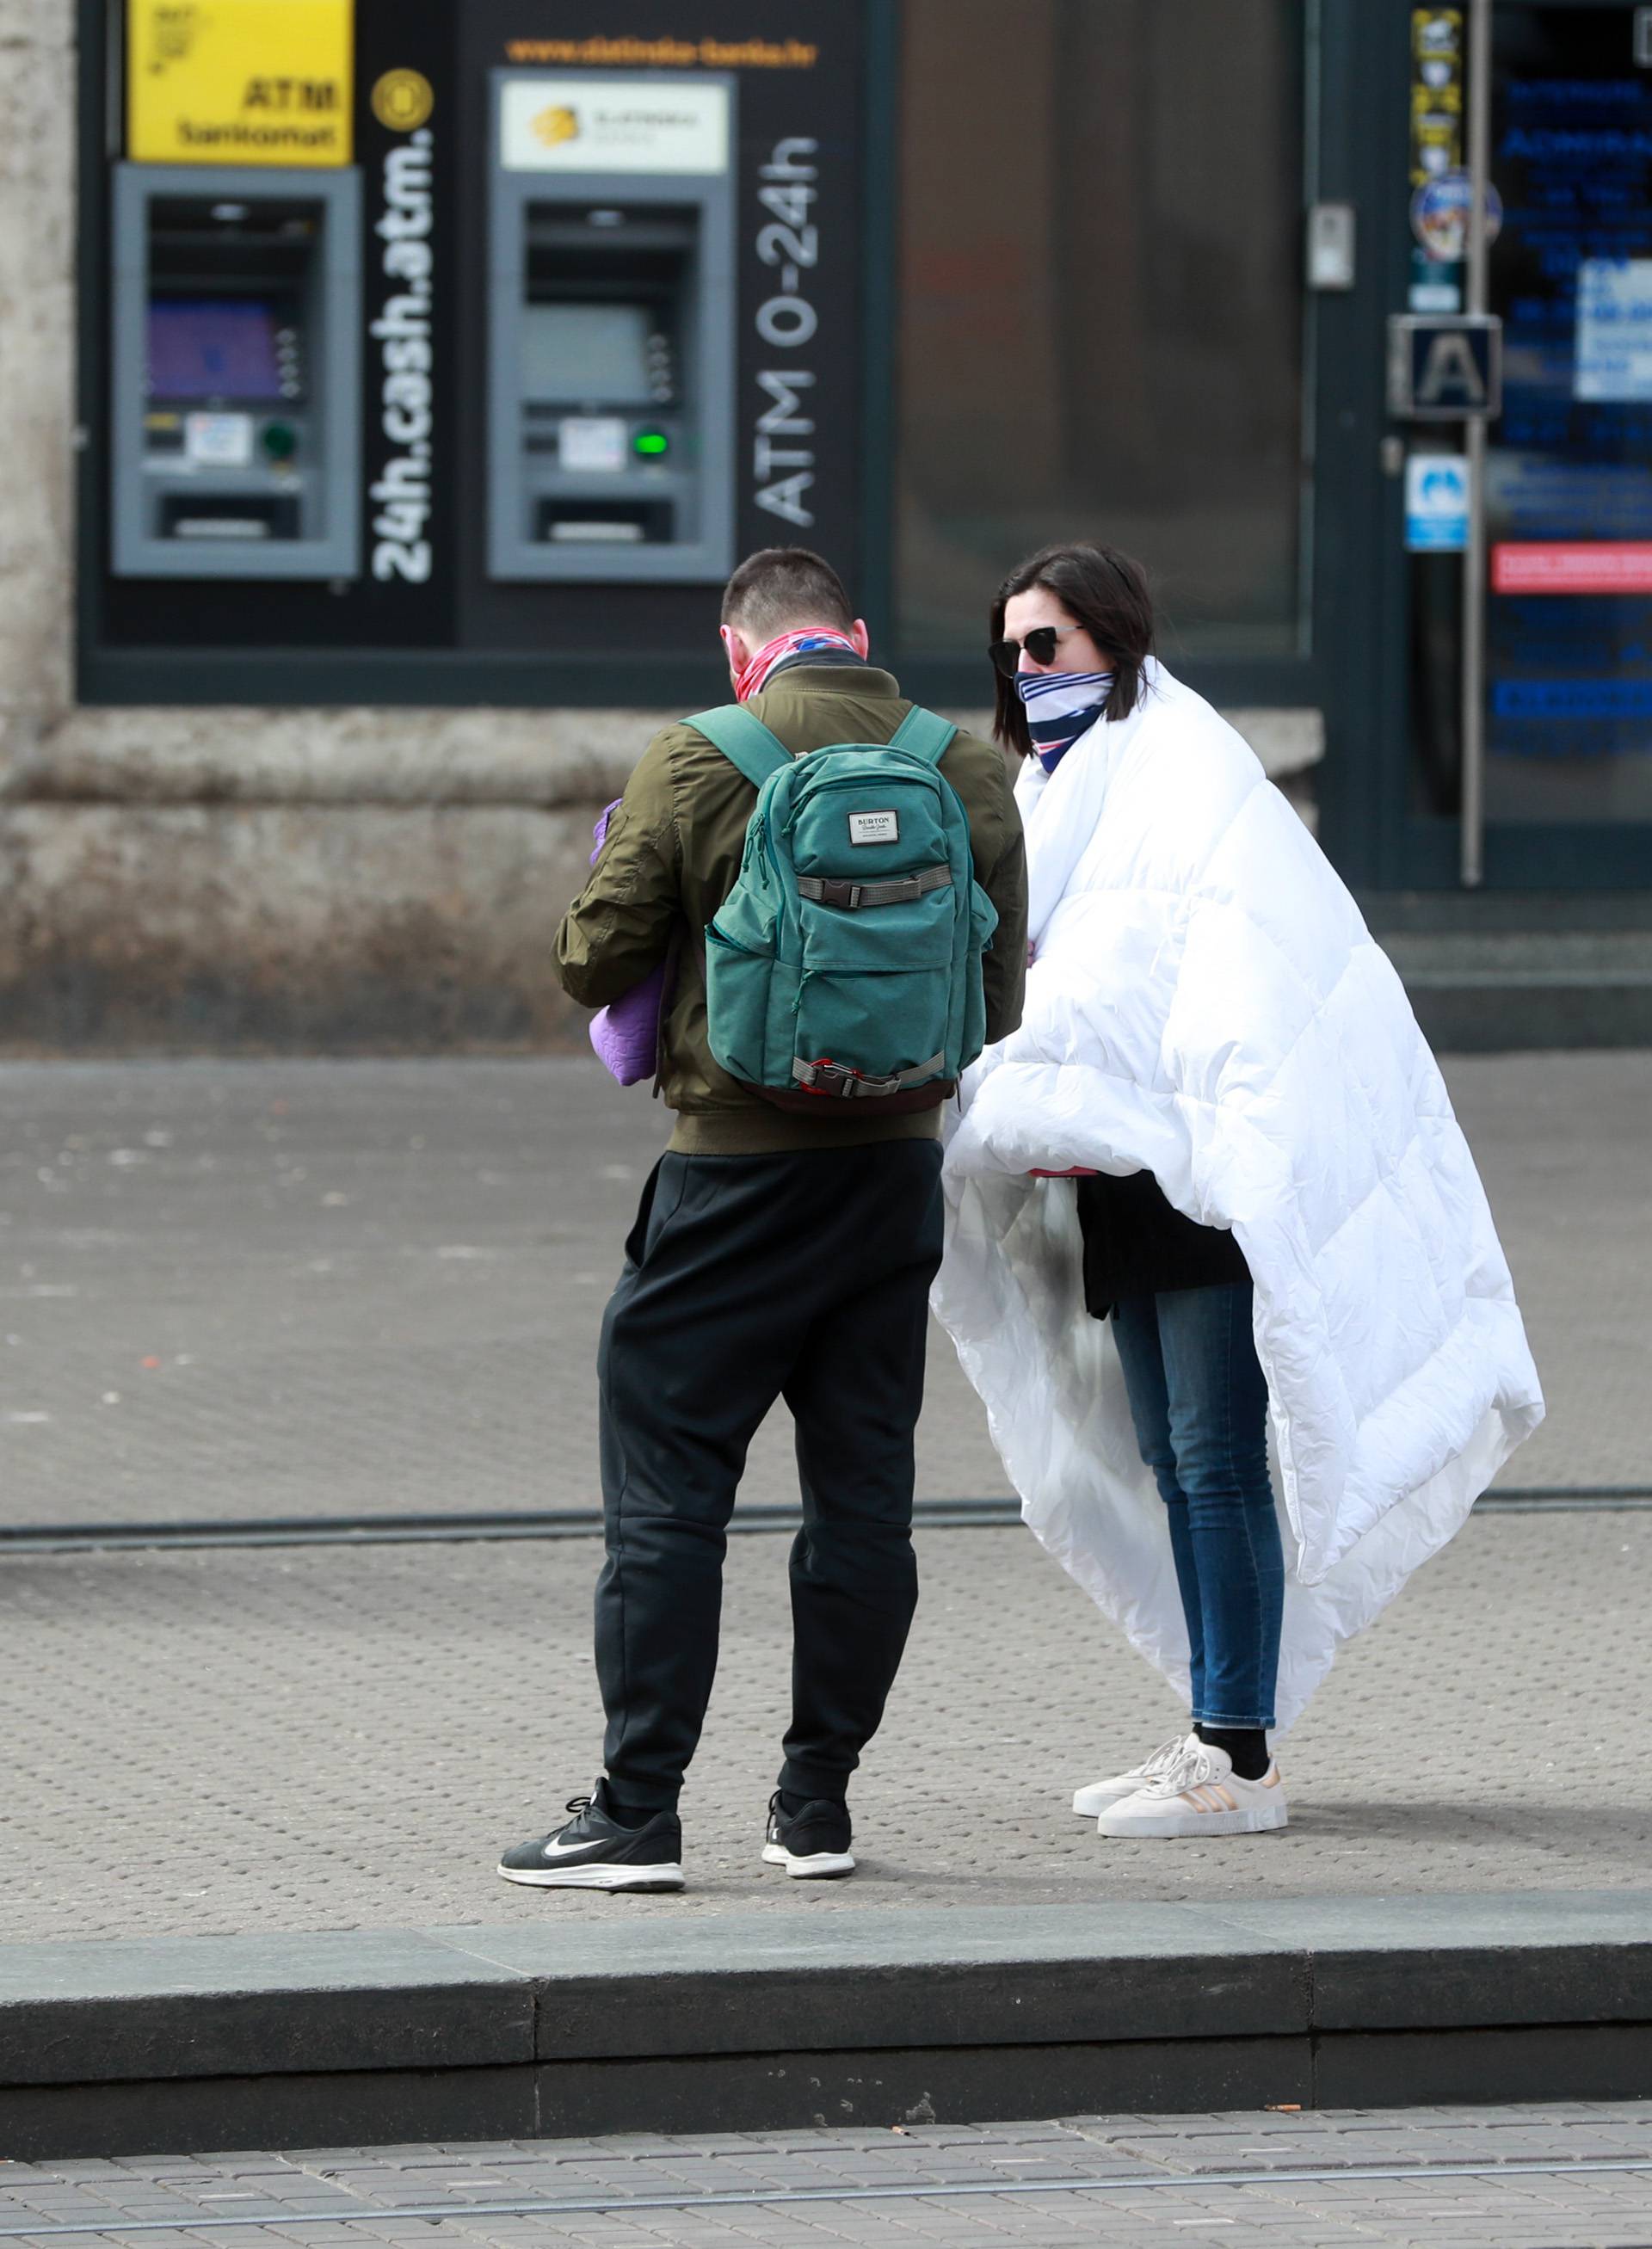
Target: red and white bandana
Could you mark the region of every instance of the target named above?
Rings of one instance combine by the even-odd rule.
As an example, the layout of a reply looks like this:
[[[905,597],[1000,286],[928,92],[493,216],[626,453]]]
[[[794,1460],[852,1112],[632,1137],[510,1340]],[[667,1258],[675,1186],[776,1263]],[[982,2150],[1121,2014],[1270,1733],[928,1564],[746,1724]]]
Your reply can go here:
[[[791,630],[776,636],[752,657],[737,678],[734,691],[738,700],[743,704],[761,689],[770,673],[783,660],[794,655],[809,653],[821,649],[844,651],[859,658],[860,651],[849,634],[820,626]]]

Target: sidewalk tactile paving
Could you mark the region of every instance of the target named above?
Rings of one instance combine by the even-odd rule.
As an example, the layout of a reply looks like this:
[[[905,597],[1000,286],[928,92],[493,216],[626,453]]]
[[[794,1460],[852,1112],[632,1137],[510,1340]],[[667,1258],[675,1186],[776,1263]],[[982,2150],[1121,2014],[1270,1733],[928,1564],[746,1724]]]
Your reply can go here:
[[[596,1769],[602,1724],[589,1640],[595,1542],[6,1557],[0,1679],[8,1851],[0,1941],[597,1919],[657,1926],[663,1916],[750,1908],[784,1912],[1393,1892],[1639,1888],[1652,1854],[1652,1805],[1621,1777],[1638,1768],[1651,1664],[1637,1591],[1652,1575],[1652,1513],[1478,1517],[1343,1656],[1284,1750],[1293,1824],[1284,1836],[1107,1846],[1067,1810],[1073,1785],[1138,1755],[1180,1722],[1175,1701],[1074,1584],[1017,1528],[921,1534],[923,1595],[905,1667],[853,1793],[862,1873],[808,1895],[756,1862],[787,1709],[789,1653],[783,1538],[732,1541],[721,1671],[685,1805],[688,1890],[647,1900],[525,1893],[494,1878],[499,1847],[548,1827]],[[563,1063],[0,1064],[10,1130],[0,1156],[0,1406],[50,1420],[0,1422],[0,1490],[7,1522],[583,1506],[595,1497],[591,1355],[623,1227],[664,1128],[657,1107]],[[1652,1481],[1643,1379],[1652,1333],[1643,1247],[1652,1234],[1652,1055],[1459,1057],[1447,1069],[1511,1252],[1553,1415],[1505,1481]],[[933,1354],[919,1490],[951,1496],[1006,1489],[975,1402],[941,1342]],[[747,1497],[780,1499],[793,1483],[782,1414],[754,1453]],[[119,1833],[90,1880],[64,1881],[66,1839]]]

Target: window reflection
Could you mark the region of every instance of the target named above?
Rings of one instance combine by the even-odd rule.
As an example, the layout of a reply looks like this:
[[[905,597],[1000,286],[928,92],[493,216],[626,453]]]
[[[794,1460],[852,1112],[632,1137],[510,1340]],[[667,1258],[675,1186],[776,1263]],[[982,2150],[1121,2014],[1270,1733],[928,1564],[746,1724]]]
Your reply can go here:
[[[1300,646],[1302,60],[1302,0],[905,0],[903,107],[897,579],[902,643],[922,652],[977,647],[988,588],[1016,558],[1048,540],[1100,536],[1141,556],[1156,574],[1170,654],[1287,654]]]

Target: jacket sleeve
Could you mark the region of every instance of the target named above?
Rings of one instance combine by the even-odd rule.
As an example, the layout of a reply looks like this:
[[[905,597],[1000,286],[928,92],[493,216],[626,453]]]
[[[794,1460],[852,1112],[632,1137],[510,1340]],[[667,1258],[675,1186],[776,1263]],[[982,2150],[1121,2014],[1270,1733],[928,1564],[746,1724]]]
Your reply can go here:
[[[680,865],[668,735],[657,736],[634,770],[611,820],[592,875],[563,918],[554,939],[554,961],[561,987],[577,1003],[595,1009],[618,999],[664,959],[675,920],[680,916]]]
[[[1027,966],[1029,903],[1025,843],[1020,815],[1006,775],[1002,781],[1002,812],[995,831],[1003,841],[994,864],[978,876],[998,913],[998,925],[982,963],[987,1043],[995,1044],[1018,1028],[1022,1016]]]

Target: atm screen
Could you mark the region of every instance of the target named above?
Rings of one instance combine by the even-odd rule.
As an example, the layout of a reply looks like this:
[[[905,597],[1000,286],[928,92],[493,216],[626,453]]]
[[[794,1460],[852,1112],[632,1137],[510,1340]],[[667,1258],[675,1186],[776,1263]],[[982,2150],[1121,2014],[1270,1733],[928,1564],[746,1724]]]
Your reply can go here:
[[[528,306],[523,321],[523,392],[530,399],[556,402],[597,402],[611,406],[647,406],[654,401],[647,347],[653,324],[650,306],[637,304],[554,303]]]
[[[193,400],[221,396],[244,401],[279,401],[283,397],[275,306],[266,301],[234,298],[201,300],[152,299],[148,310],[148,368],[151,395],[171,400]]]

